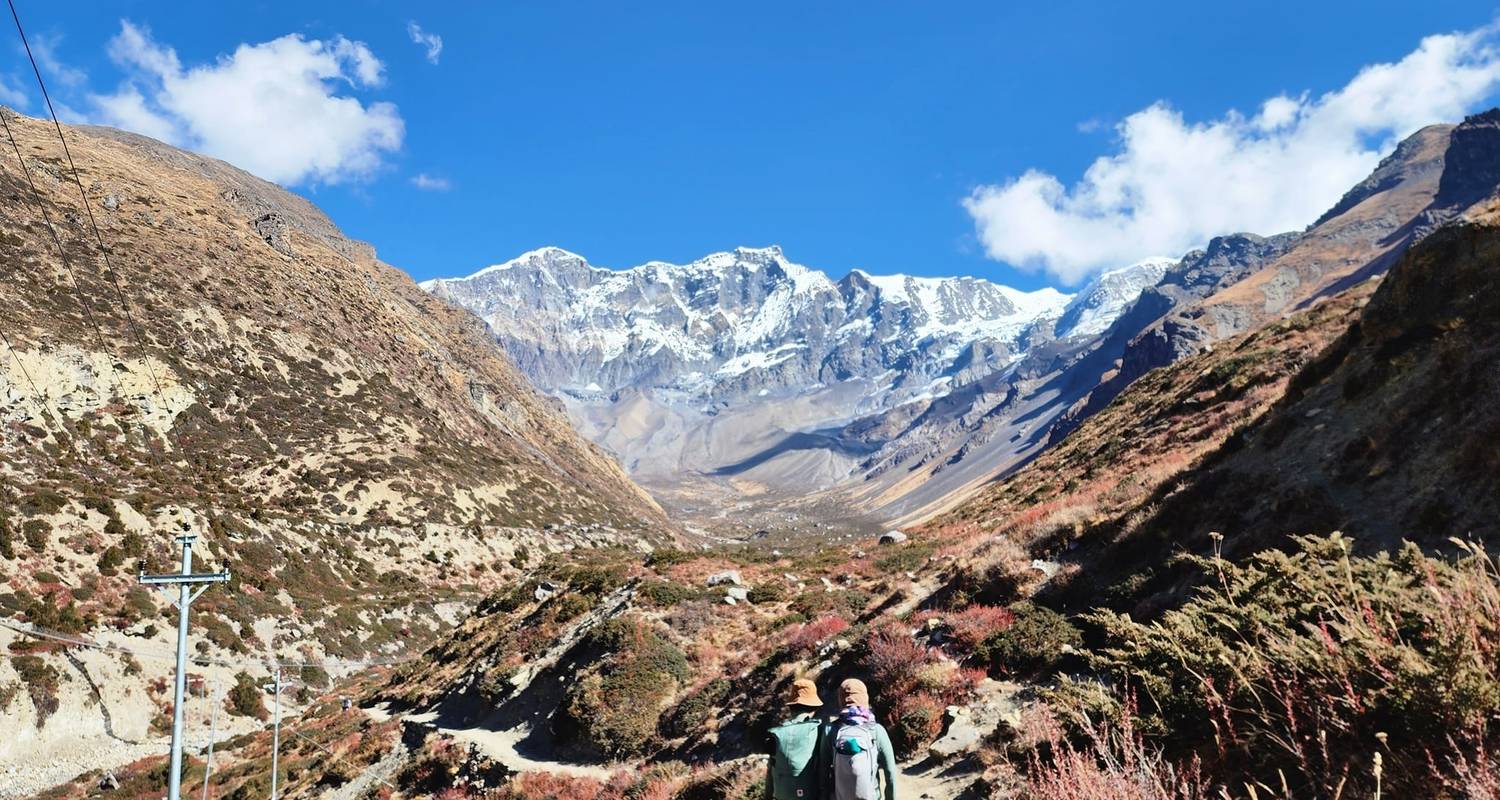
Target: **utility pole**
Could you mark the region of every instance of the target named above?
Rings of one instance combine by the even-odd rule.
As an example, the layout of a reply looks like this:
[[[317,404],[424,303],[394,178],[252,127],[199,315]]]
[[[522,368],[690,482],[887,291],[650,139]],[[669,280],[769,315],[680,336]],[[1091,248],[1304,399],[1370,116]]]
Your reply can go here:
[[[228,570],[215,573],[192,573],[192,544],[197,537],[191,534],[183,534],[174,539],[182,545],[180,573],[156,575],[138,574],[138,580],[144,586],[177,586],[178,631],[172,736],[171,740],[168,800],[180,800],[184,715],[184,699],[187,671],[187,637],[190,603],[212,584],[227,582],[230,576]]]
[[[270,800],[277,800],[279,771],[278,765],[279,755],[279,731],[281,716],[280,712],[281,708],[280,699],[283,686],[281,667],[278,663],[274,671],[273,683],[263,685],[263,689],[273,692],[274,696],[273,703],[273,733],[272,768]]]

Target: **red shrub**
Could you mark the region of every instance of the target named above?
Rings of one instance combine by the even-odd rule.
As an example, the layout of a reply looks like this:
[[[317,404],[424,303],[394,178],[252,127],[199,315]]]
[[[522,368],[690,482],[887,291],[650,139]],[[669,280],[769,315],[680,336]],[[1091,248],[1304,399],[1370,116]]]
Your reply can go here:
[[[892,745],[900,756],[910,756],[933,741],[943,729],[944,704],[930,694],[918,692],[901,694],[895,698],[885,724],[892,740]]]
[[[849,623],[840,617],[834,616],[826,616],[797,627],[789,637],[787,648],[795,655],[800,656],[811,653],[849,628]]]
[[[1009,609],[993,606],[975,605],[945,619],[951,639],[949,650],[956,656],[961,658],[973,653],[981,642],[991,635],[1009,628],[1015,620],[1015,616]]]
[[[929,653],[912,638],[902,625],[889,625],[875,632],[868,639],[865,663],[873,683],[880,693],[888,697],[900,697],[911,693],[916,686],[918,669],[930,660]]]
[[[608,790],[604,783],[594,779],[543,772],[524,772],[515,777],[502,791],[501,796],[507,800],[600,800],[607,796],[618,796]]]
[[[944,689],[940,698],[946,705],[959,705],[963,704],[972,698],[979,684],[987,678],[987,674],[983,669],[971,668],[961,668],[954,672],[948,684]]]

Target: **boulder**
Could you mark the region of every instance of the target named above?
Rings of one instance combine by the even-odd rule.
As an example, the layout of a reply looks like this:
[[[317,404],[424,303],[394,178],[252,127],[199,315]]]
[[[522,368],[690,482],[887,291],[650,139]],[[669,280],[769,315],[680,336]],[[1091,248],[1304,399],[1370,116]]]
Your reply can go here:
[[[930,756],[941,761],[976,751],[984,741],[992,737],[1003,726],[1014,732],[1020,725],[1024,691],[1020,685],[1009,681],[1003,682],[986,679],[977,687],[975,700],[969,706],[949,706],[946,711],[947,726],[943,735],[928,747]]]
[[[1062,566],[1057,562],[1040,559],[1035,559],[1030,564],[1031,568],[1042,573],[1045,578],[1050,579],[1056,575]]]
[[[898,544],[907,541],[907,535],[901,531],[892,529],[886,532],[879,537],[879,543],[883,545]]]
[[[726,597],[730,598],[738,602],[748,602],[749,598],[749,589],[745,587],[736,586],[726,589]]]
[[[715,574],[708,577],[706,582],[709,587],[727,584],[731,584],[737,586],[742,585],[742,580],[740,574],[737,570],[727,570]]]

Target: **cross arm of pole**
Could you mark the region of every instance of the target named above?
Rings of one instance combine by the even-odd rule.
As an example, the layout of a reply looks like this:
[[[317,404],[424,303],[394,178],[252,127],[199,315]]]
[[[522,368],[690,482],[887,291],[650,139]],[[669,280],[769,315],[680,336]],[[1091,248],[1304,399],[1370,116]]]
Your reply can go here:
[[[230,574],[228,570],[216,573],[195,573],[183,574],[179,573],[155,575],[138,574],[138,579],[141,584],[146,585],[206,584],[229,582]]]

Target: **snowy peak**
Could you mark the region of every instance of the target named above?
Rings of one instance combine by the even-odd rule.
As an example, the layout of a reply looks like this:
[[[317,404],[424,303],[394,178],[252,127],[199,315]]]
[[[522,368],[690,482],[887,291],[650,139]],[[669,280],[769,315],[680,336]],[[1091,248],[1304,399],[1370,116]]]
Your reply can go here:
[[[1170,268],[1176,265],[1177,259],[1158,257],[1149,258],[1121,268],[1103,272],[1097,276],[1069,302],[1057,324],[1055,332],[1058,337],[1085,336],[1103,333],[1145,289],[1158,284]]]
[[[1160,276],[1156,264],[1144,262],[1103,276],[1077,297],[1052,289],[1025,292],[974,277],[929,277],[872,274],[856,269],[835,283],[826,273],[791,261],[778,246],[717,251],[682,265],[656,260],[625,269],[600,269],[575,253],[553,247],[538,249],[462,278],[429,281],[424,288],[481,315],[524,371],[546,391],[608,393],[627,388],[662,390],[698,403],[783,391],[796,393],[847,381],[866,381],[866,400],[875,408],[947,391],[956,379],[971,379],[974,347],[980,345],[988,368],[1001,369],[1020,360],[1066,316],[1073,335],[1107,327],[1140,290]]]

